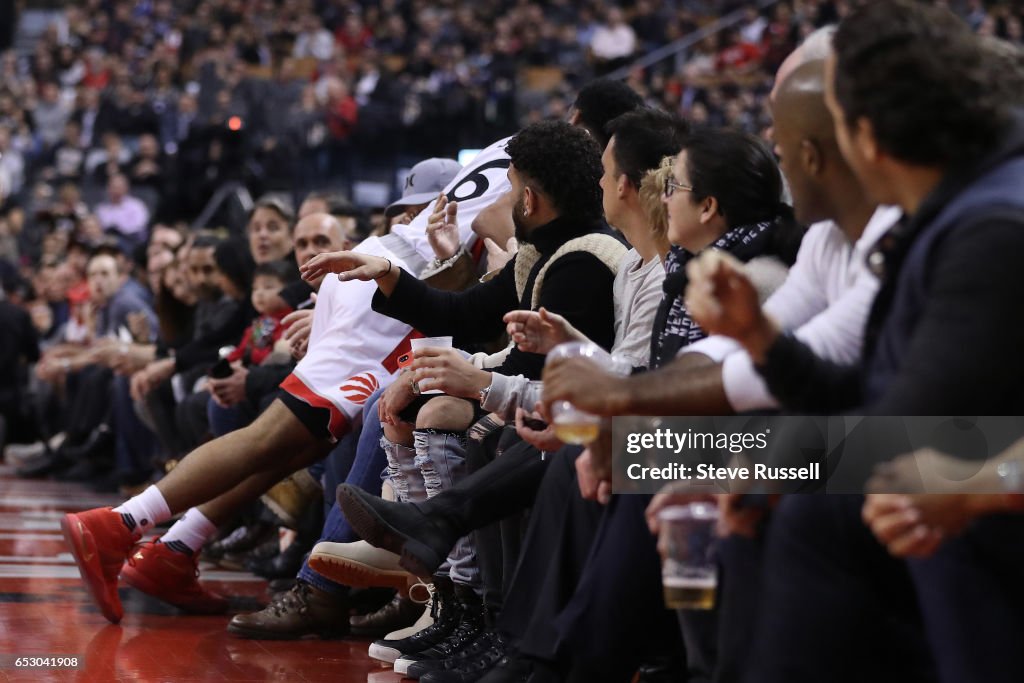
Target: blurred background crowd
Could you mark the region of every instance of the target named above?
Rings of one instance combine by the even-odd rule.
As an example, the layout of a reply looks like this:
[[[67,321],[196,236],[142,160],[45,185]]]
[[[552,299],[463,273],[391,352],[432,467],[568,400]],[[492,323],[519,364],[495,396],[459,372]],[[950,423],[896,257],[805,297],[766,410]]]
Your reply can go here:
[[[815,28],[841,19],[851,9],[847,0],[790,0],[757,5],[727,0],[535,1],[316,0],[87,0],[72,3],[4,2],[0,19],[0,275],[7,298],[26,312],[45,347],[120,334],[120,343],[172,345],[192,330],[176,329],[175,317],[201,297],[188,258],[198,230],[219,229],[218,238],[249,236],[254,262],[291,259],[289,243],[262,259],[252,233],[254,197],[277,192],[283,204],[265,204],[263,214],[290,224],[294,207],[312,191],[330,189],[333,214],[350,216],[351,240],[384,227],[383,208],[398,195],[407,169],[418,159],[470,152],[537,120],[565,118],[578,87],[600,75],[622,78],[650,104],[681,114],[691,121],[768,135],[767,94],[780,61]],[[115,323],[96,317],[122,283],[89,285],[86,266],[96,253],[107,253],[149,315]],[[978,33],[1022,42],[1022,3],[949,2]],[[67,416],[59,411],[43,434],[8,435],[27,440],[62,431]],[[60,369],[44,365],[41,379],[60,386]],[[123,371],[143,370],[152,358],[139,355]],[[252,268],[242,268],[241,292],[251,289]],[[134,469],[128,479],[140,482],[148,473]]]

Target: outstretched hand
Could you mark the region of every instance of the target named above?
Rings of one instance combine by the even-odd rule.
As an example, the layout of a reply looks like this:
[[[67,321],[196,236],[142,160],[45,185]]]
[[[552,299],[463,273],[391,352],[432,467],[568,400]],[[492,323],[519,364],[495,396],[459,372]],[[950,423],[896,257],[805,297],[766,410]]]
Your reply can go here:
[[[330,273],[336,273],[340,281],[357,280],[367,281],[377,279],[388,273],[393,268],[388,259],[350,251],[323,252],[308,261],[299,268],[302,278],[308,282],[312,282]]]

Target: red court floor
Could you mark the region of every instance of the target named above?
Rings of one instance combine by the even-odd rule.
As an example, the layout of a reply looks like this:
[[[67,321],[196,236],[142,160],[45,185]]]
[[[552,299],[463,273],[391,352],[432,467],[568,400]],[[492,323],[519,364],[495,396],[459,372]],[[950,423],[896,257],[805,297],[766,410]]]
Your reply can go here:
[[[96,495],[75,484],[18,480],[8,467],[0,464],[0,665],[0,681],[158,682],[213,681],[313,681],[397,683],[402,677],[378,666],[366,656],[368,640],[278,642],[242,640],[226,634],[227,616],[207,617],[186,616],[126,586],[120,590],[126,614],[120,626],[110,625],[93,605],[79,579],[77,569],[60,536],[59,520],[63,512],[119,503],[117,497]],[[236,611],[252,611],[266,603],[265,583],[249,574],[209,569],[202,574],[215,590],[236,597]],[[70,670],[15,668],[8,655],[46,656],[77,656],[84,666]]]

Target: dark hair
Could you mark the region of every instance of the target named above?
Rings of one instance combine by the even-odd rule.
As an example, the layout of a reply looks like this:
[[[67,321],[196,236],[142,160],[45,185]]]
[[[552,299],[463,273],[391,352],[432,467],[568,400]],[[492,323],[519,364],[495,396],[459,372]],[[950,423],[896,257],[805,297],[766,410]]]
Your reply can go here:
[[[326,192],[314,190],[307,194],[303,201],[318,200],[323,201],[326,205],[328,214],[337,217],[341,216],[350,217],[357,217],[361,212],[345,195],[339,192]]]
[[[214,253],[214,259],[218,269],[234,284],[243,292],[249,292],[251,288],[255,263],[245,243],[238,240],[226,240],[216,245]]]
[[[714,196],[729,228],[764,222],[776,222],[776,227],[772,238],[773,246],[766,251],[775,255],[788,264],[792,264],[804,232],[795,220],[792,209],[781,200],[783,185],[781,174],[773,154],[759,138],[749,133],[728,129],[703,129],[692,132],[682,147],[686,154],[686,166],[694,200],[699,201]]]
[[[773,219],[778,215],[783,185],[778,165],[768,147],[752,134],[730,129],[701,129],[690,136],[683,146],[686,156],[686,165],[694,199],[698,201],[714,196],[730,228]]]
[[[283,283],[289,283],[292,279],[292,272],[295,266],[284,261],[273,261],[257,265],[253,273],[253,279],[260,276],[276,278]]]
[[[623,114],[612,120],[605,128],[609,138],[616,138],[613,153],[615,165],[618,172],[627,176],[634,188],[639,189],[644,176],[649,171],[658,167],[664,157],[673,156],[679,152],[689,131],[689,124],[681,117],[652,109],[642,109]]]
[[[849,126],[866,117],[881,148],[904,162],[925,165],[946,165],[975,161],[992,149],[1012,120],[1012,105],[1006,91],[994,85],[1010,75],[997,73],[1008,62],[998,59],[966,25],[949,11],[908,0],[889,0],[869,3],[854,10],[839,26],[833,41],[836,57],[835,93]],[[1020,83],[1019,73],[1011,80]]]
[[[215,249],[225,241],[221,238],[208,232],[204,232],[196,236],[193,241],[190,248],[193,249],[206,249],[213,248]]]
[[[252,216],[258,209],[263,208],[269,209],[275,212],[287,223],[290,231],[294,227],[295,217],[295,212],[291,201],[282,195],[272,193],[268,193],[260,197],[256,202],[249,217],[251,221]]]
[[[186,342],[191,323],[194,306],[175,298],[173,292],[164,285],[164,277],[169,269],[179,267],[180,262],[176,259],[163,268],[161,273],[158,291],[154,293],[154,311],[157,315],[158,325],[158,332],[161,342],[170,348],[177,348]]]
[[[642,97],[624,83],[615,79],[602,78],[593,81],[582,87],[579,92],[573,106],[579,113],[581,123],[590,133],[603,149],[607,144],[610,137],[605,131],[608,123],[620,115],[643,107]]]
[[[561,121],[543,121],[526,127],[510,140],[506,149],[517,172],[525,176],[526,182],[532,182],[550,198],[560,215],[571,216],[581,221],[599,220],[603,213],[600,180],[603,173],[600,150],[595,142],[586,132]]]

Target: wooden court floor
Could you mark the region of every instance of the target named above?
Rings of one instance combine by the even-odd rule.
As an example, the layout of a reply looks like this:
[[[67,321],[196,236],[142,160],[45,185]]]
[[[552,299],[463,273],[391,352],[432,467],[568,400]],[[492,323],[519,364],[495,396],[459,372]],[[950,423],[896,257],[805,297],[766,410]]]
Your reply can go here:
[[[254,641],[235,638],[224,630],[230,616],[193,617],[184,614],[125,586],[120,590],[126,614],[120,626],[110,625],[93,605],[78,576],[77,569],[60,536],[59,521],[63,512],[119,503],[117,497],[97,495],[76,484],[18,480],[8,466],[0,466],[0,681],[158,682],[267,681],[314,681],[396,683],[402,678],[367,658],[367,640],[350,639],[333,641],[307,640],[294,642]],[[207,569],[202,574],[214,589],[232,597],[234,611],[253,611],[267,602],[265,582],[246,573]],[[11,655],[77,657],[81,667],[74,669],[20,669],[10,660]]]

